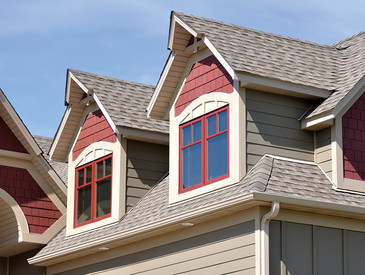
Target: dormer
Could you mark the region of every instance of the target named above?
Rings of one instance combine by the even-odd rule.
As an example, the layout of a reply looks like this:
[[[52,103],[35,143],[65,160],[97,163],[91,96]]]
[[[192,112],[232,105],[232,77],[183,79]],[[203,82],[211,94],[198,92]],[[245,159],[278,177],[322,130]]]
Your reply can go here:
[[[239,182],[264,154],[269,154],[309,161],[315,161],[315,132],[303,130],[300,120],[316,101],[325,99],[331,95],[332,83],[328,81],[318,81],[318,72],[309,66],[309,59],[301,53],[301,48],[328,52],[327,48],[308,43],[304,47],[302,42],[278,36],[274,38],[269,34],[221,22],[180,13],[173,12],[171,16],[169,43],[170,54],[147,110],[149,117],[170,120],[170,150],[169,203],[174,203],[211,192]],[[275,68],[275,61],[280,62],[280,53],[274,54],[269,41],[281,41],[283,47],[294,48],[296,52],[304,61],[300,63],[303,68],[296,68],[317,75],[315,80],[305,82],[304,76],[294,77],[292,62],[281,64],[280,70]],[[262,42],[253,44],[252,37]],[[260,57],[273,54],[269,59]],[[324,62],[323,66],[331,66]]]
[[[104,226],[117,222],[167,171],[168,160],[167,149],[168,138],[167,123],[162,121],[147,120],[145,112],[149,96],[153,90],[152,86],[129,82],[73,70],[69,70],[67,75],[66,94],[67,108],[50,151],[51,159],[68,162],[68,202],[66,231],[67,235],[73,235]],[[142,172],[143,176],[139,177]]]

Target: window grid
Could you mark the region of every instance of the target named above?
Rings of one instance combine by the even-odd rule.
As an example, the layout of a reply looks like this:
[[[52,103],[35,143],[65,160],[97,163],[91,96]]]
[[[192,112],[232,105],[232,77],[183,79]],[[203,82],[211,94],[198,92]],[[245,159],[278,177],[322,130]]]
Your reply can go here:
[[[95,222],[106,218],[111,216],[111,210],[112,196],[111,192],[112,178],[112,154],[95,160],[77,168],[75,172],[75,190],[74,221],[74,228]],[[96,200],[97,184],[102,181],[110,178],[110,209],[109,213],[101,216],[97,218],[96,207]],[[78,214],[78,205],[79,199],[78,192],[81,191],[91,185],[91,195],[90,216],[91,216],[88,220],[78,223],[77,224]],[[99,178],[97,178],[97,164],[99,164],[102,163],[102,176]],[[110,174],[105,175],[106,169],[105,163],[110,160]],[[91,166],[91,181],[86,182],[87,178],[87,171]],[[83,171],[83,182],[80,186],[79,179],[79,173]]]
[[[183,124],[179,128],[179,193],[183,193],[192,190],[221,180],[229,177],[229,110],[228,105],[223,107]],[[208,140],[221,135],[227,132],[227,173],[223,175],[207,180],[208,161],[207,159],[208,155],[207,148],[208,144]],[[201,144],[201,179],[200,183],[184,188],[183,185],[183,150],[199,143]],[[200,140],[194,141],[193,138],[193,125],[200,121],[201,123],[201,131]],[[223,112],[227,110],[226,124],[226,128],[220,131],[219,124],[219,118],[218,114]],[[215,124],[216,122],[215,128],[216,127],[214,134],[208,135],[208,118],[212,117],[216,115]],[[190,143],[183,146],[183,129],[190,126]]]

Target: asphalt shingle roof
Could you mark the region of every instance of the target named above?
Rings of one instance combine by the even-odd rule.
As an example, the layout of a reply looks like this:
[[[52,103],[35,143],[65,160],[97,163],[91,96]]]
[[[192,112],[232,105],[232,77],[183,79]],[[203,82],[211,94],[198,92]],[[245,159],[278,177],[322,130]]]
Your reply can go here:
[[[126,81],[99,75],[75,70],[69,70],[87,89],[92,89],[99,99],[116,126],[120,126],[168,134],[169,132],[169,125],[167,121],[152,119],[147,117],[146,109],[154,91],[154,86]]]
[[[67,185],[68,173],[67,167],[68,167],[67,163],[50,160],[48,153],[49,150],[53,140],[52,138],[34,135],[33,137],[43,152],[44,157],[59,176],[64,183],[66,185]]]
[[[364,75],[365,71],[365,32],[361,33],[331,46],[318,44],[310,42],[251,29],[231,24],[187,14],[175,12],[176,16],[198,33],[204,33],[214,46],[228,63],[236,71],[266,77],[327,90],[333,90],[334,93],[310,113],[306,114],[308,118],[332,110]]]
[[[117,224],[102,228],[80,235],[66,238],[65,228],[41,250],[36,256],[36,258],[51,253],[59,252],[64,249],[72,247],[77,248],[79,244],[84,244],[90,241],[114,235],[113,234],[127,232],[148,225],[189,213],[191,211],[208,207],[224,201],[227,202],[247,194],[254,193],[263,193],[268,194],[321,202],[327,202],[350,206],[358,206],[365,207],[365,196],[358,194],[354,194],[344,193],[334,190],[331,182],[317,165],[313,163],[305,163],[287,160],[282,159],[270,156],[264,156],[239,183],[178,204],[172,205],[168,205],[168,195],[169,177],[165,178],[140,200]]]

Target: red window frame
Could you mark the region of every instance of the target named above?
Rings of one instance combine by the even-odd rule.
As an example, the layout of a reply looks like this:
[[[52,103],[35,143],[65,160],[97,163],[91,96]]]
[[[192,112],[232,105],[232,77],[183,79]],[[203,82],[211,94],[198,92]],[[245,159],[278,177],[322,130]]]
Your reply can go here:
[[[229,166],[230,168],[229,159],[229,105],[220,108],[194,119],[179,126],[179,193],[183,193],[224,179],[229,177]],[[227,132],[227,174],[222,175],[213,179],[207,180],[207,143],[208,139],[209,139]],[[201,162],[202,176],[201,183],[185,188],[183,188],[182,175],[182,150],[186,148],[194,145],[199,143],[202,143],[201,150]],[[207,119],[212,116],[217,115],[227,109],[227,129],[220,131],[218,125],[219,121],[217,116],[216,123],[216,133],[207,137]],[[193,142],[193,131],[191,130],[190,136],[191,143],[187,145],[183,146],[182,144],[183,136],[183,128],[184,128],[190,125],[193,127],[192,125],[201,120],[201,138],[199,141]]]
[[[112,212],[112,189],[113,167],[113,154],[108,154],[108,155],[100,158],[88,163],[76,168],[75,171],[75,182],[74,205],[74,228],[76,228],[88,224],[110,217]],[[108,178],[110,178],[110,213],[104,215],[100,217],[96,217],[96,183]],[[90,185],[91,185],[91,218],[84,222],[77,224],[77,208],[78,200],[77,191]],[[96,164],[102,162],[103,162],[103,175],[100,179],[96,179]],[[107,159],[111,159],[111,171],[110,175],[104,176],[105,167],[105,160],[109,160]],[[84,183],[80,186],[78,186],[78,171],[83,170],[84,168]],[[92,177],[91,181],[86,183],[86,168],[92,166]]]

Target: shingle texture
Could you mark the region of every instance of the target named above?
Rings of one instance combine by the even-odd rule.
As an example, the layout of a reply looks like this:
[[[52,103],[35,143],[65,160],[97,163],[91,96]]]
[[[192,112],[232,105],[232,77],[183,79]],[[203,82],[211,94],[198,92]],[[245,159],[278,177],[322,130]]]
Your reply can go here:
[[[44,157],[59,176],[66,186],[67,184],[68,173],[67,170],[67,163],[50,160],[48,153],[49,150],[52,143],[53,139],[48,137],[38,136],[35,135],[34,138],[43,152]]]
[[[147,118],[146,109],[154,91],[154,86],[131,82],[98,75],[75,70],[69,70],[87,89],[92,89],[101,102],[113,121],[118,126],[127,127],[137,129],[162,133],[167,134],[169,129],[167,121],[153,119]]]
[[[365,68],[365,36],[364,32],[331,46],[323,45],[301,40],[246,28],[231,24],[177,12],[175,12],[175,16],[182,20],[196,32],[205,34],[212,44],[235,71],[257,75],[321,89],[334,90],[333,94],[310,113],[306,117],[312,117],[331,110],[337,105],[357,82],[364,76]]]
[[[365,196],[354,194],[342,193],[334,190],[331,183],[322,171],[316,164],[291,161],[281,159],[269,156],[264,156],[239,183],[217,191],[174,205],[168,205],[168,192],[169,178],[167,177],[158,184],[128,212],[122,220],[117,224],[104,228],[99,229],[82,235],[66,238],[64,229],[39,252],[35,257],[40,257],[48,254],[62,251],[64,249],[73,247],[77,248],[79,244],[83,244],[89,241],[106,237],[119,233],[127,232],[141,227],[163,221],[170,218],[174,218],[192,211],[205,208],[223,202],[228,202],[249,193],[262,193],[276,195],[321,202],[327,202],[351,206],[358,206],[365,207]]]

